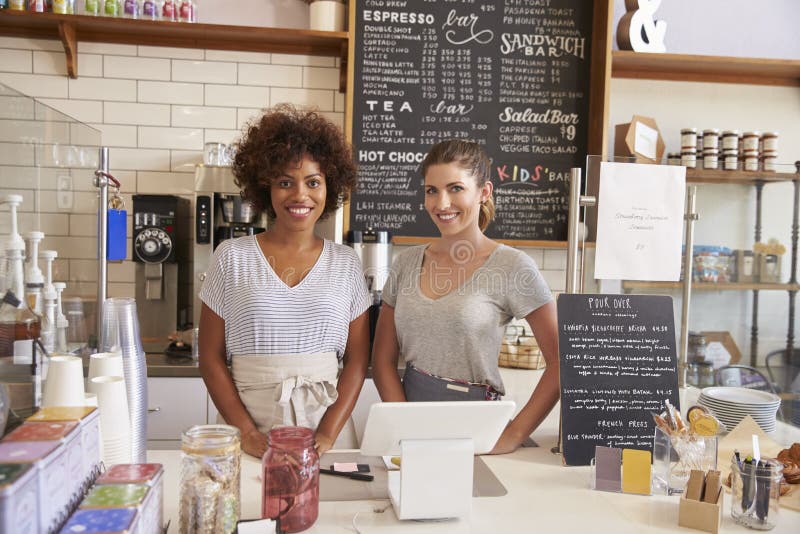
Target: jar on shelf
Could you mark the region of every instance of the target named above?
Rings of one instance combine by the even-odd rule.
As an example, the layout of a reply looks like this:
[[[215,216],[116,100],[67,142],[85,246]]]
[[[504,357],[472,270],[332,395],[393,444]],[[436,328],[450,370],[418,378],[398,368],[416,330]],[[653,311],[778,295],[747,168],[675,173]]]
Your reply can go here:
[[[693,149],[686,149],[682,150],[681,155],[681,165],[682,165],[688,168],[696,168],[696,149],[692,148]]]
[[[8,9],[12,10],[23,11],[26,9],[26,1],[24,0],[9,0],[8,3]]]
[[[228,534],[234,532],[240,516],[240,434],[238,428],[228,425],[198,425],[190,428],[182,434],[182,455],[180,497],[180,532],[184,534]]]
[[[28,11],[35,12],[47,12],[47,2],[44,0],[29,0],[28,5]]]
[[[778,146],[778,138],[779,136],[778,132],[764,132],[761,136],[761,142],[762,146],[761,149],[763,153],[775,153],[777,156]]]
[[[316,451],[313,430],[303,427],[288,426],[271,429],[267,435],[267,449],[262,460],[262,517],[276,520],[281,532],[293,533],[305,530],[314,524],[318,516],[319,508],[319,457]]]
[[[85,0],[84,7],[84,14],[91,16],[97,16],[101,14],[102,10],[103,0]]]
[[[667,154],[666,159],[667,157],[667,165],[681,165],[681,153],[677,152],[672,152]]]
[[[179,3],[178,10],[178,20],[182,22],[196,22],[196,7],[197,9],[196,3],[192,0],[183,0]]]
[[[139,8],[140,18],[148,20],[159,20],[159,6],[157,0],[141,0],[140,10]]]
[[[696,151],[697,145],[697,128],[685,128],[681,130],[681,150],[683,151],[687,149],[694,148]]]
[[[697,370],[697,386],[701,388],[714,386],[715,382],[715,373],[713,365],[711,362],[696,362]]]
[[[178,21],[178,11],[177,4],[176,0],[164,0],[161,9],[161,19],[168,21]]]
[[[140,11],[139,0],[123,0],[122,10],[122,16],[126,18],[135,19],[140,18]]]
[[[756,151],[754,152],[758,153],[759,149],[759,145],[760,133],[756,131],[746,132],[743,135],[743,144],[742,148],[744,153]]]
[[[735,150],[738,154],[739,130],[727,130],[722,133],[721,143],[723,151],[730,150]]]
[[[704,362],[706,358],[706,349],[707,343],[705,335],[699,332],[689,332],[688,336],[687,357],[687,361],[692,362]]]
[[[723,150],[723,170],[732,170],[734,171],[738,169],[738,150]]]
[[[719,150],[720,146],[720,129],[707,129],[703,131],[703,149],[706,150],[712,149]]]
[[[759,171],[759,154],[757,150],[744,150],[744,156],[743,169],[746,171]]]
[[[103,15],[111,17],[119,17],[121,13],[120,5],[119,0],[105,0],[103,10]]]
[[[770,155],[763,155],[763,164],[762,166],[764,171],[771,172],[775,172],[776,170],[777,157]]]
[[[74,0],[52,0],[52,12],[59,14],[74,14]]]
[[[719,168],[719,157],[718,150],[714,149],[704,149],[703,156],[703,168],[705,169],[714,170]]]

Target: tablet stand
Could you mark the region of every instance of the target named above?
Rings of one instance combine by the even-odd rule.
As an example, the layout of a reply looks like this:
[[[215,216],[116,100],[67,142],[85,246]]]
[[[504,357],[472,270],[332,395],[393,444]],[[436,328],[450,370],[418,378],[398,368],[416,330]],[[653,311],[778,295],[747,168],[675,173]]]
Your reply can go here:
[[[401,467],[399,471],[388,471],[388,488],[390,498],[397,516],[400,520],[415,519],[434,519],[468,517],[471,511],[471,504],[473,483],[474,447],[472,439],[417,440],[404,440],[400,441],[401,455]]]

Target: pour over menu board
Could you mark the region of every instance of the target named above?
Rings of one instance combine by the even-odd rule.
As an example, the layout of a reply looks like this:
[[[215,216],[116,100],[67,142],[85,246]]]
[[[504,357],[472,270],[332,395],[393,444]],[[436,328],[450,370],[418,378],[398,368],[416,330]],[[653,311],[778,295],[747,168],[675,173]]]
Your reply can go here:
[[[568,465],[589,465],[596,445],[653,451],[654,424],[651,412],[660,413],[667,398],[675,407],[679,407],[676,349],[672,298],[666,296],[561,294],[557,301],[559,337],[561,404],[561,440],[564,463]]]
[[[356,0],[354,33],[353,143],[359,168],[359,184],[350,202],[350,229],[362,230],[368,227],[390,230],[398,236],[429,237],[439,235],[425,209],[420,163],[432,145],[449,138],[472,139],[482,144],[491,159],[496,216],[486,232],[490,237],[511,240],[566,240],[569,169],[582,166],[587,152],[591,37],[593,2],[574,0]]]

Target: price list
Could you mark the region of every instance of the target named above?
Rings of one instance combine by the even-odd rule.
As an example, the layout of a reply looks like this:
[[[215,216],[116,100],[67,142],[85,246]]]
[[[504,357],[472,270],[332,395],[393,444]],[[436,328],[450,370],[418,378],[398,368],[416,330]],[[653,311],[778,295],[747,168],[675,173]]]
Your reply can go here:
[[[563,294],[558,299],[562,437],[562,446],[565,462],[569,465],[586,465],[593,456],[595,445],[652,451],[654,430],[652,413],[661,413],[665,399],[679,407],[676,350],[672,298],[662,296],[604,295],[581,295]]]
[[[438,235],[424,208],[423,182],[419,163],[433,144],[448,139],[470,139],[482,144],[492,161],[492,179],[495,192],[496,216],[486,233],[493,238],[526,240],[566,240],[568,182],[571,167],[584,167],[588,132],[591,25],[592,3],[575,0],[358,0],[356,4],[353,142],[359,169],[359,185],[351,200],[350,227],[388,229],[397,235],[426,237]]]

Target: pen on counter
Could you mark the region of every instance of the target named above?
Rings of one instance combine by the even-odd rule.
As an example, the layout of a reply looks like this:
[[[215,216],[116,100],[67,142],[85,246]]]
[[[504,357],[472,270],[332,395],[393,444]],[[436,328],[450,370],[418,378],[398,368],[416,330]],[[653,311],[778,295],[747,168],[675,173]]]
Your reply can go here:
[[[373,475],[355,472],[351,472],[337,471],[332,469],[320,468],[320,473],[325,474],[339,476],[349,478],[356,480],[367,481],[373,481],[374,477]]]

